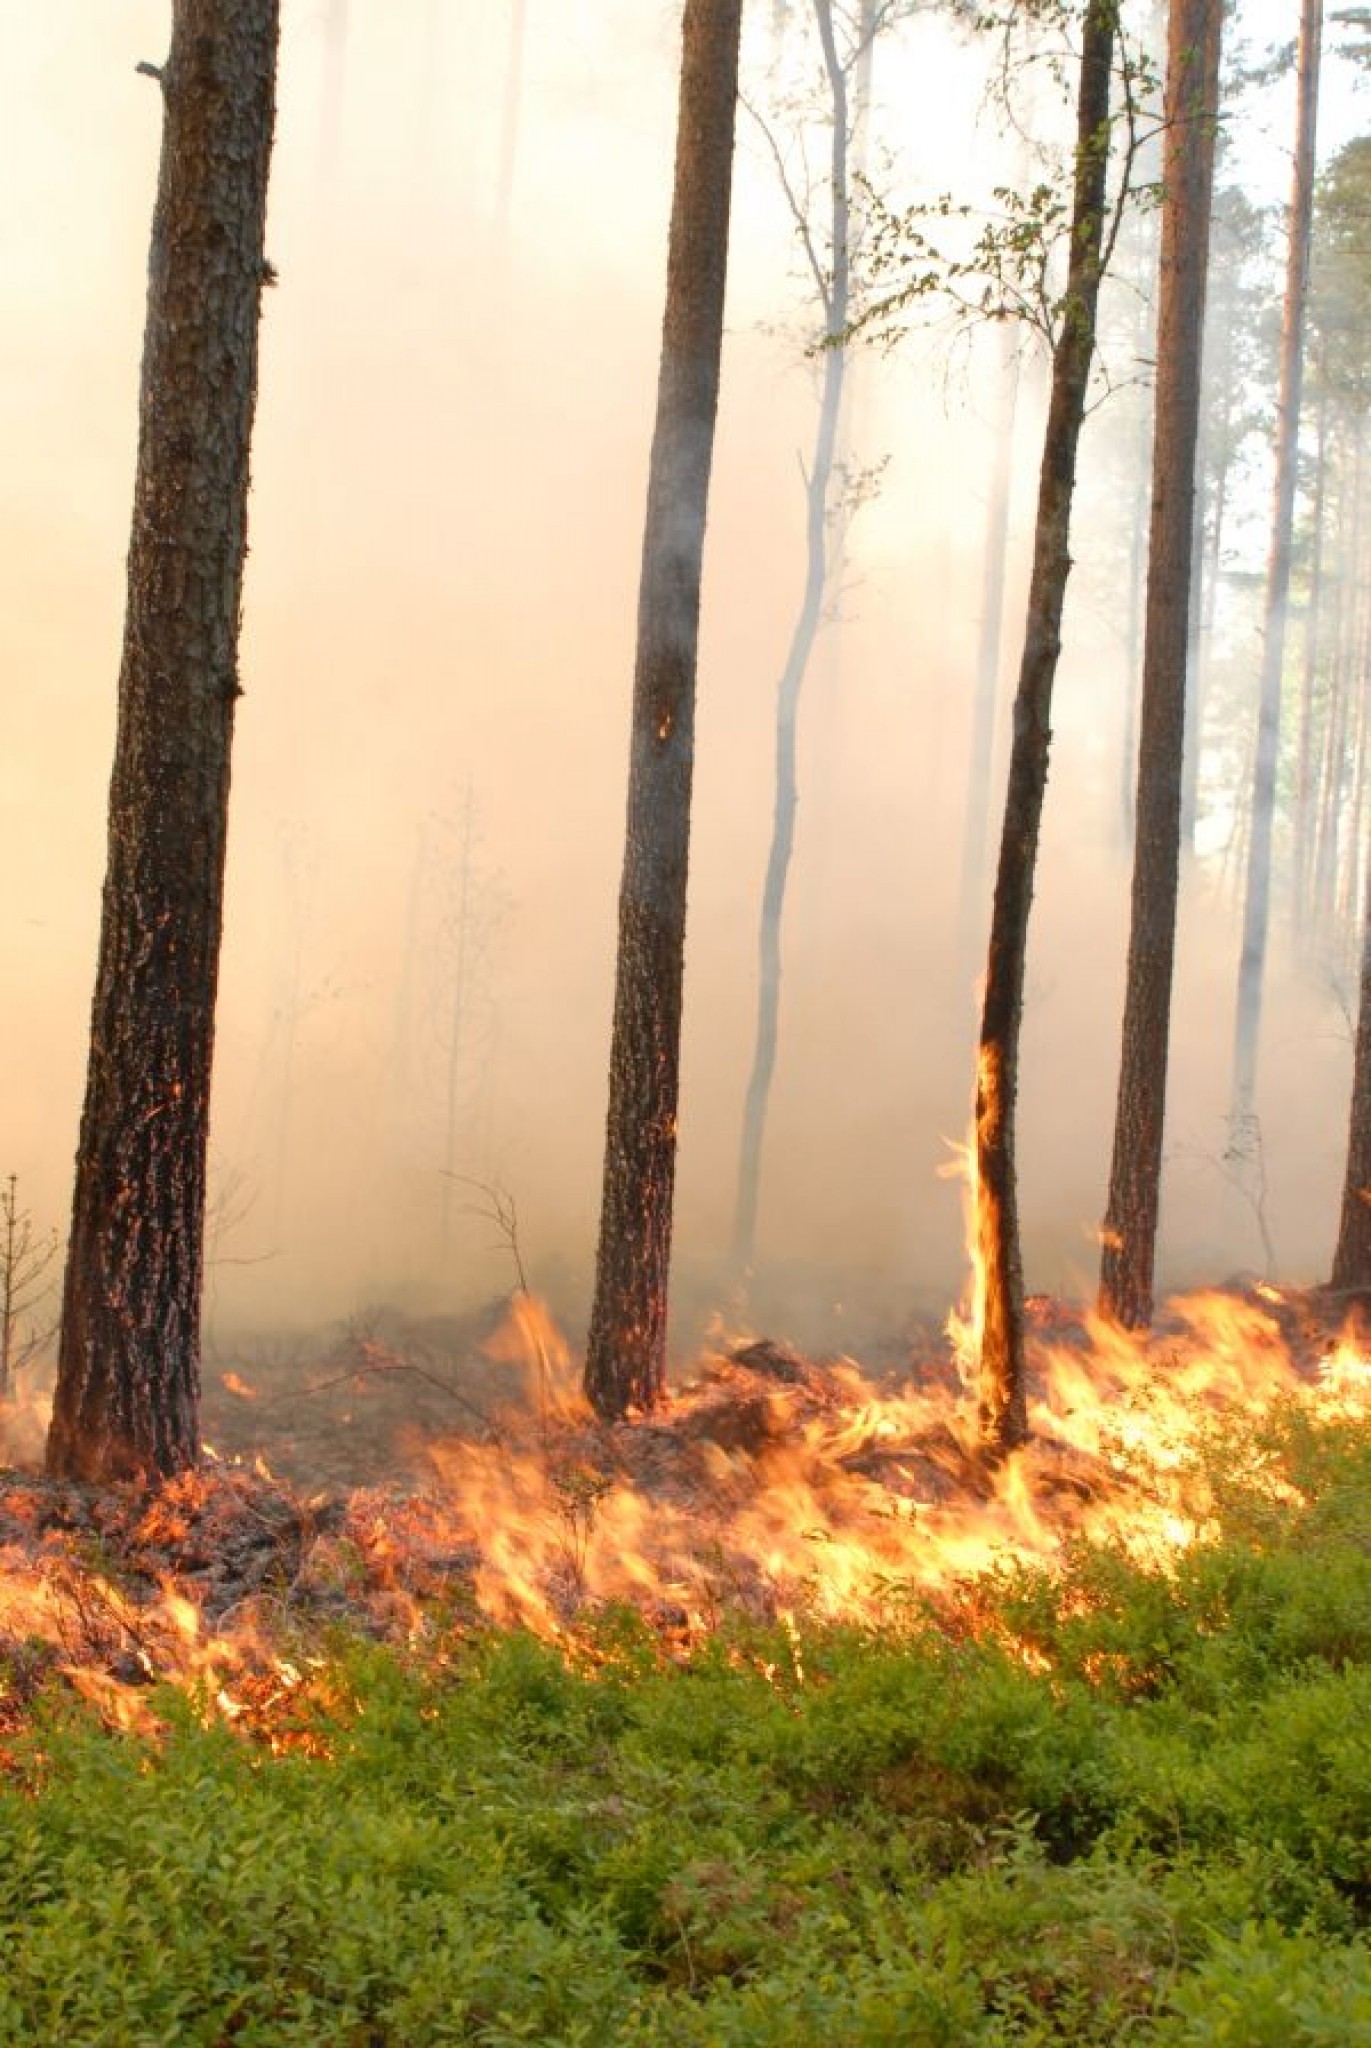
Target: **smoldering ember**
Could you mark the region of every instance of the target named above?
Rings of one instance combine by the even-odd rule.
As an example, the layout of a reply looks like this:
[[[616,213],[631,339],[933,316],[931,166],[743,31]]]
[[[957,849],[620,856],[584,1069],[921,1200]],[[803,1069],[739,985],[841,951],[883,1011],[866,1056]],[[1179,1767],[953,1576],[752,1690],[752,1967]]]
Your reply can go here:
[[[1371,1603],[1371,720],[1367,687],[1368,11],[1299,0],[673,0],[673,5],[251,0],[52,0],[10,28],[6,553],[8,963],[0,1255],[0,2042],[1236,2043],[1371,2042]]]

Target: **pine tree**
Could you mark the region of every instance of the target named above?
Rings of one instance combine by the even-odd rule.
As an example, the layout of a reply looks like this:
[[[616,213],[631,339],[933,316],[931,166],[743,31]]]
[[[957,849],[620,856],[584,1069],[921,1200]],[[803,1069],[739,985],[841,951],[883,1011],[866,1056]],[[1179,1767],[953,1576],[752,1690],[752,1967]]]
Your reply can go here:
[[[1004,1455],[1027,1436],[1021,1259],[1016,1188],[1015,1115],[1028,923],[1049,760],[1051,699],[1061,645],[1061,618],[1071,562],[1069,547],[1077,452],[1094,354],[1096,314],[1103,255],[1113,62],[1117,33],[1117,0],[1089,0],[1083,21],[1068,276],[1055,350],[1042,460],[1024,642],[1014,711],[1014,731],[993,906],[978,1051],[975,1106],[975,1198],[980,1277],[979,1433],[988,1455]]]
[[[650,466],[640,588],[625,853],[622,877],[601,1217],[584,1389],[596,1412],[610,1418],[657,1403],[663,1390],[676,1149],[684,948],[701,570],[721,361],[742,0],[687,0],[684,17],[676,159],[656,421]]]
[[[250,439],[256,393],[266,194],[273,125],[279,0],[175,0],[170,54],[160,74],[165,125],[150,260],[137,465],[102,924],[48,1460],[52,1473],[102,1479],[175,1472],[198,1458],[199,1359],[207,1136],[242,581]]]
[[[1181,847],[1186,678],[1190,632],[1196,453],[1199,427],[1206,267],[1212,197],[1223,0],[1172,0],[1169,30],[1154,442],[1131,917],[1120,1074],[1099,1290],[1100,1313],[1131,1328],[1151,1321]]]

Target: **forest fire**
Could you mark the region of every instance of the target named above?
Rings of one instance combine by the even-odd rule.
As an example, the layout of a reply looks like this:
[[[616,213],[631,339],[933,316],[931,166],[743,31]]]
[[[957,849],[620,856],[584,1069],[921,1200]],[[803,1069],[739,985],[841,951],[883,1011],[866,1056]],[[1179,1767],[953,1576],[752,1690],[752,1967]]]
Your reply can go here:
[[[979,1457],[970,1407],[946,1365],[902,1385],[877,1385],[849,1359],[818,1366],[768,1342],[733,1344],[707,1360],[666,1417],[604,1432],[581,1423],[564,1394],[554,1435],[495,1446],[452,1439],[427,1452],[461,1522],[481,1548],[473,1583],[484,1612],[557,1634],[585,1601],[625,1600],[679,1626],[704,1627],[731,1603],[870,1624],[889,1618],[913,1595],[941,1592],[1003,1561],[1050,1563],[1075,1539],[1108,1538],[1154,1560],[1203,1530],[1207,1504],[1196,1458],[1219,1429],[1236,1435],[1284,1399],[1361,1410],[1371,1393],[1371,1366],[1355,1332],[1344,1333],[1320,1364],[1301,1355],[1288,1297],[1268,1288],[1252,1295],[1202,1293],[1173,1302],[1165,1334],[1150,1344],[1039,1301],[1031,1341],[1030,1443],[1021,1454],[992,1468]]]
[[[150,1494],[13,1476],[0,1491],[1,1643],[36,1673],[58,1671],[114,1725],[142,1725],[156,1713],[149,1687],[164,1679],[191,1692],[203,1710],[281,1747],[311,1744],[311,1630],[333,1621],[424,1651],[485,1622],[515,1624],[572,1647],[608,1602],[636,1609],[669,1656],[687,1651],[729,1616],[897,1627],[929,1599],[952,1615],[979,1573],[1018,1563],[1050,1567],[1080,1541],[1107,1540],[1157,1567],[1203,1534],[1211,1505],[1204,1456],[1222,1441],[1229,1457],[1260,1468],[1260,1421],[1281,1403],[1360,1417],[1371,1411],[1371,1347],[1354,1324],[1337,1329],[1319,1300],[1264,1286],[1178,1298],[1150,1344],[1041,1299],[1030,1302],[1030,1443],[1014,1457],[989,1465],[978,1453],[974,1411],[946,1348],[880,1384],[847,1358],[819,1364],[769,1340],[721,1342],[661,1414],[608,1428],[582,1404],[566,1345],[540,1302],[519,1295],[485,1347],[485,1365],[521,1363],[527,1389],[478,1431],[409,1437],[404,1483],[308,1497],[256,1463],[216,1461]],[[391,1396],[402,1359],[373,1355],[356,1366],[353,1406]]]

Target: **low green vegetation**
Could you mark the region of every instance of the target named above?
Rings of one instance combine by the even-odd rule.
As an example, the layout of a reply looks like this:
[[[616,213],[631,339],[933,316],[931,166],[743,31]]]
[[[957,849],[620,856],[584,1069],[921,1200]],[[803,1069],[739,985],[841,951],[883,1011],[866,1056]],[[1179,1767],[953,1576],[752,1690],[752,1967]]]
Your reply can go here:
[[[337,1643],[291,1710],[292,1747],[278,1755],[170,1697],[159,1739],[113,1736],[66,1696],[47,1697],[9,1748],[0,1808],[0,2042],[416,2048],[432,2043],[681,2044],[681,2048],[968,2048],[969,2043],[1232,2044],[1232,2048],[1357,2048],[1371,2029],[1371,1430],[1290,1412],[1213,1470],[1216,1531],[1168,1573],[1083,1550],[1056,1577],[1008,1571],[937,1612],[906,1611],[888,1632],[727,1630],[681,1667],[629,1616],[601,1616],[568,1658],[524,1635],[458,1636],[413,1655]]]

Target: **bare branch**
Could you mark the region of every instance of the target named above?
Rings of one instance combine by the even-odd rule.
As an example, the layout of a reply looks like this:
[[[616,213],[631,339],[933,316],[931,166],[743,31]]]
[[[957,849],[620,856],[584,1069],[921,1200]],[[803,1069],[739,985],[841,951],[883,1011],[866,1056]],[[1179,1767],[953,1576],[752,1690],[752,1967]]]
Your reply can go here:
[[[744,95],[740,95],[740,105],[758,127],[770,153],[784,199],[791,216],[824,310],[826,328],[830,322],[830,287],[813,238],[807,206],[796,192],[782,151],[772,128],[756,106]]]

